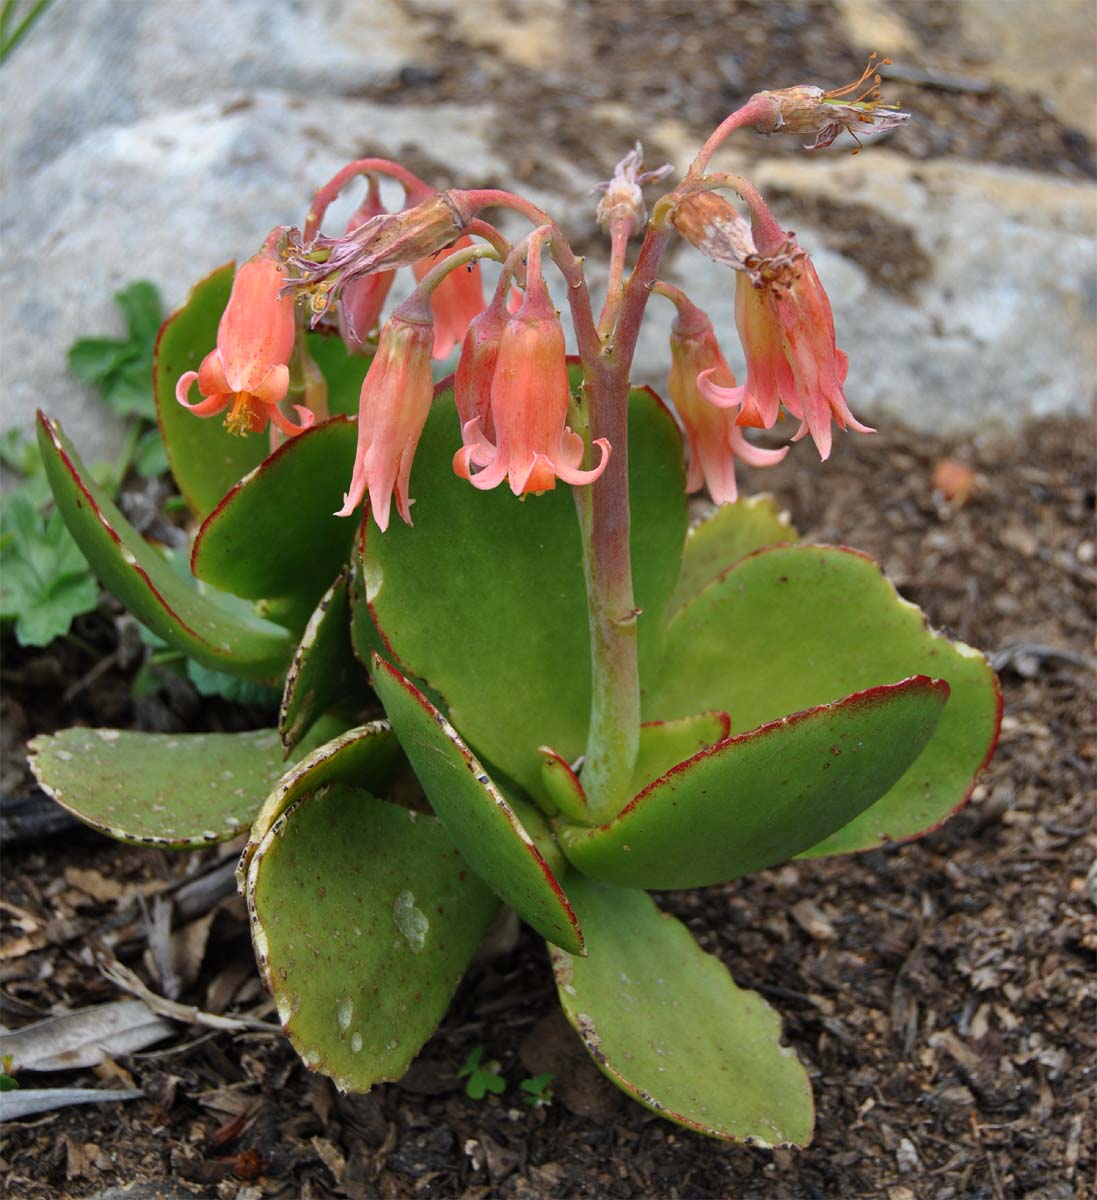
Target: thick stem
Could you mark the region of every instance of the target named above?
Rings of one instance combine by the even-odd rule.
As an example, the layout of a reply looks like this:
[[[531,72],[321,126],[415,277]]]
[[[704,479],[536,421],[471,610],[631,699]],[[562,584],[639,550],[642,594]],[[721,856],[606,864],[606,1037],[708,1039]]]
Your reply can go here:
[[[585,388],[588,397],[592,437],[607,437],[614,451],[605,473],[588,489],[575,489],[583,542],[592,650],[592,708],[586,755],[581,776],[592,819],[603,822],[615,815],[631,797],[631,779],[638,749],[640,720],[640,690],[638,664],[638,625],[631,570],[628,465],[628,410],[629,374],[649,289],[673,231],[668,227],[650,227],[643,242],[636,265],[624,289],[612,342],[605,347],[594,370],[587,370]]]

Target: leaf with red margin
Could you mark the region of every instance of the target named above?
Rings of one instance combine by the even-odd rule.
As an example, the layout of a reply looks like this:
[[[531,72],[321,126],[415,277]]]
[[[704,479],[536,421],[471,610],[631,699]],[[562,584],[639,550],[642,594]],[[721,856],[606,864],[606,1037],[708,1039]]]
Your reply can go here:
[[[399,1080],[425,1041],[435,1031],[496,910],[499,900],[469,869],[436,818],[403,808],[338,783],[299,796],[275,821],[248,863],[245,891],[257,963],[274,1000],[283,1029],[308,1069],[327,1073],[341,1090],[364,1092],[378,1082]]]
[[[918,757],[934,732],[949,694],[948,684],[921,676],[851,695],[838,702],[793,715],[699,751],[641,791],[613,821],[593,829],[557,823],[557,830],[565,855],[582,872],[618,885],[657,889],[687,888],[724,882],[789,859],[846,825],[888,791]]]
[[[72,536],[105,587],[158,637],[207,667],[234,675],[266,682],[279,680],[292,656],[293,646],[288,632],[259,618],[249,619],[216,603],[216,599],[197,590],[181,577],[156,550],[149,546],[90,477],[57,422],[38,412],[38,444],[54,498]]]
[[[374,655],[372,680],[390,721],[432,807],[469,865],[517,914],[550,941],[577,954],[585,953],[582,931],[558,877],[567,868],[539,811],[516,795],[504,796],[446,719],[419,690],[387,662]]]
[[[581,960],[550,946],[560,1002],[568,1019],[601,1070],[622,1090],[662,1117],[717,1139],[767,1147],[810,1143],[814,1118],[810,1081],[794,1052],[780,1043],[781,1019],[757,993],[739,988],[720,959],[701,951],[682,922],[660,911],[643,891],[617,889],[580,876],[575,881],[572,895],[588,938],[589,955]]]
[[[962,805],[996,744],[1002,703],[996,677],[981,653],[929,630],[923,612],[899,596],[873,559],[847,548],[801,545],[772,547],[747,556],[702,590],[668,622],[663,674],[644,700],[647,716],[669,718],[712,706],[730,712],[736,729],[750,729],[880,683],[919,674],[944,679],[951,687],[950,699],[932,740],[907,773],[877,803],[805,854],[818,855],[861,850],[926,833]]]
[[[340,574],[322,598],[306,626],[286,678],[279,714],[279,733],[287,753],[301,740],[320,716],[330,710],[354,712],[371,699],[366,674],[351,648],[348,594],[349,565]]]
[[[356,442],[356,422],[337,416],[290,439],[230,489],[204,521],[194,541],[190,563],[196,577],[224,591],[249,599],[292,597],[310,611],[347,561],[357,524],[352,519],[335,517],[352,472]]]
[[[702,588],[743,557],[769,545],[796,542],[798,534],[787,513],[781,511],[771,495],[762,494],[743,498],[732,504],[722,505],[689,531],[684,548],[677,586],[668,606],[668,614],[672,614],[693,598]]]
[[[262,803],[253,822],[250,836],[237,868],[237,879],[242,891],[249,862],[257,847],[283,813],[299,798],[328,784],[339,783],[377,793],[386,790],[403,762],[398,742],[387,721],[375,721],[346,730],[312,749],[284,773]]]

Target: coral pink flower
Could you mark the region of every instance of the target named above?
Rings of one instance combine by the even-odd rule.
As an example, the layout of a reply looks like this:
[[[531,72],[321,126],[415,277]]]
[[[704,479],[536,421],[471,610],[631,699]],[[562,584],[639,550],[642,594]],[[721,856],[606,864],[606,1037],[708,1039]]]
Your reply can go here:
[[[856,420],[843,395],[848,363],[846,355],[837,349],[831,305],[808,255],[798,248],[792,235],[781,230],[759,197],[751,196],[758,254],[747,261],[747,269],[737,271],[735,315],[747,362],[747,379],[741,387],[721,386],[709,369],[697,380],[703,397],[719,407],[739,407],[738,424],[769,428],[776,422],[780,405],[802,422],[792,441],[810,434],[823,460],[830,456],[832,438],[831,421],[843,428],[865,433],[874,431]]]
[[[596,481],[608,463],[610,446],[606,439],[596,439],[602,455],[596,468],[584,471],[580,466],[586,449],[582,438],[566,427],[570,390],[563,330],[540,273],[540,240],[531,236],[527,259],[526,299],[507,322],[499,346],[490,395],[491,418],[494,424],[494,444],[486,436],[479,417],[471,417],[462,432],[465,445],[454,456],[454,471],[481,490],[492,489],[507,477],[513,494],[539,493],[555,488],[556,477],[576,486]],[[472,474],[474,465],[482,469]]]
[[[180,376],[175,393],[180,404],[199,417],[213,416],[228,408],[225,424],[229,432],[242,435],[263,430],[270,420],[287,436],[297,435],[312,424],[315,416],[304,406],[295,406],[302,423],[296,426],[277,407],[286,395],[289,383],[288,361],[295,342],[294,300],[280,294],[287,281],[284,267],[266,250],[244,263],[236,272],[230,297],[219,323],[216,348],[206,356],[197,372],[190,371]],[[191,405],[186,398],[195,380],[203,399]]]
[[[461,353],[454,377],[454,396],[462,431],[476,418],[477,436],[491,441],[496,436],[491,411],[491,391],[502,337],[507,324],[509,301],[507,297],[507,281],[504,276],[488,307],[471,321],[463,340]]]
[[[431,302],[435,323],[435,339],[432,355],[435,359],[445,358],[462,341],[472,319],[484,309],[483,286],[479,264],[475,262],[469,266],[452,271],[433,291]],[[416,262],[413,267],[416,279],[420,280],[445,257],[460,249],[474,245],[469,237],[463,236],[432,256]]]
[[[668,385],[670,396],[684,427],[690,451],[687,491],[696,492],[705,484],[716,504],[734,503],[737,498],[735,459],[739,458],[750,466],[763,467],[778,464],[786,455],[789,449],[767,450],[752,445],[736,422],[734,409],[716,407],[703,397],[698,387],[698,375],[705,373],[711,382],[726,388],[735,387],[735,379],[720,350],[711,322],[705,313],[682,296],[678,302],[678,315],[671,333],[671,366]]]
[[[338,327],[344,343],[353,354],[360,352],[377,323],[396,272],[389,270],[355,278],[343,289],[337,304]],[[370,220],[386,211],[381,202],[377,180],[371,175],[367,195],[361,206],[353,213],[347,223],[346,232],[351,233]]]
[[[368,493],[374,518],[382,532],[387,528],[394,489],[398,512],[405,522],[412,525],[408,487],[414,453],[429,413],[434,391],[429,359],[434,333],[425,305],[422,319],[412,319],[395,312],[381,331],[378,350],[363,381],[360,398],[356,457],[351,482],[338,516],[349,516]]]

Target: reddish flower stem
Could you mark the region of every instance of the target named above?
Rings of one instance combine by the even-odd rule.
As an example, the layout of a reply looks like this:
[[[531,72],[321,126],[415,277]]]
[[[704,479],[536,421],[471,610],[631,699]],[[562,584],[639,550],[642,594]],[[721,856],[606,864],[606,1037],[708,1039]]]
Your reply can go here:
[[[433,193],[434,189],[398,163],[382,158],[363,158],[347,164],[326,184],[317,191],[307,216],[303,234],[304,241],[308,242],[316,235],[327,209],[347,184],[357,177],[371,173],[388,176],[401,184],[410,198],[420,198]]]
[[[702,174],[715,151],[734,131],[746,126],[754,126],[763,132],[774,132],[778,127],[780,118],[778,107],[772,99],[760,93],[753,96],[742,106],[730,115],[716,128],[703,145],[690,166],[687,177],[692,178]]]

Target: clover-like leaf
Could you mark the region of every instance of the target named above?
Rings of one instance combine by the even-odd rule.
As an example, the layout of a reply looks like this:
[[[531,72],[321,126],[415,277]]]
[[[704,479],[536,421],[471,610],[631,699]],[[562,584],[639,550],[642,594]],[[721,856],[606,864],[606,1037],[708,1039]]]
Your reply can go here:
[[[513,793],[505,797],[450,724],[420,691],[389,664],[375,655],[372,681],[393,727],[431,805],[471,868],[516,912],[547,939],[574,952],[583,953],[583,934],[559,879],[566,867],[539,811]]]
[[[921,753],[937,726],[948,695],[948,684],[919,677],[852,695],[836,703],[795,714],[704,749],[676,765],[644,789],[611,821],[594,829],[558,823],[561,844],[572,863],[585,873],[620,885],[672,889],[723,882],[779,863],[809,848],[849,822],[887,792]]]
[[[414,529],[395,523],[382,535],[371,521],[365,540],[362,576],[366,598],[386,654],[395,658],[404,670],[444,697],[451,719],[475,749],[534,795],[543,795],[540,746],[550,745],[570,762],[584,751],[590,708],[590,651],[579,532],[571,489],[565,486],[518,504],[506,489],[482,493],[454,475],[451,460],[460,443],[457,419],[450,399],[435,404],[419,444],[410,488],[416,499]],[[687,520],[680,439],[672,418],[653,393],[633,391],[630,412],[631,535],[641,661],[654,667],[659,655],[662,613],[675,584]]]
[[[747,730],[888,681],[921,674],[947,681],[951,697],[928,747],[882,799],[806,853],[821,854],[859,850],[917,835],[940,823],[966,800],[974,779],[994,749],[1000,717],[1000,694],[994,673],[979,652],[930,631],[920,610],[900,597],[875,562],[860,553],[843,548],[801,545],[772,547],[746,557],[698,593],[668,623],[663,675],[645,699],[649,717],[670,718],[711,706],[730,712],[736,730]]]
[[[368,793],[335,784],[301,796],[277,818],[248,864],[246,894],[257,961],[275,1001],[283,1028],[308,1068],[326,1073],[344,1090],[366,1091],[376,1082],[398,1080],[437,1026],[499,903],[466,864],[437,819],[371,797]]]
[[[42,789],[81,821],[120,841],[174,848],[190,848],[229,840],[247,829],[271,788],[286,768],[276,730],[223,734],[160,734],[110,729],[73,728],[54,734],[37,736],[30,744],[30,764]]]
[[[99,588],[60,514],[43,515],[29,494],[17,489],[4,496],[0,527],[0,619],[14,619],[16,640],[22,645],[42,646],[67,633],[74,618],[95,608],[98,602]]]
[[[620,889],[580,877],[574,883],[574,898],[588,938],[588,957],[581,959],[550,946],[560,1000],[568,1019],[599,1067],[621,1089],[659,1115],[714,1138],[762,1146],[808,1145],[815,1120],[809,1078],[792,1050],[780,1044],[780,1018],[757,993],[738,988],[720,960],[701,951],[684,925],[658,909],[644,892]]]
[[[311,610],[347,560],[356,522],[334,516],[349,480],[355,454],[356,424],[341,416],[310,428],[282,445],[229,490],[202,524],[195,539],[190,563],[196,577],[222,590],[247,599],[289,598]]]
[[[292,644],[286,630],[218,604],[214,598],[195,589],[154,549],[146,543],[107,496],[90,478],[58,423],[38,413],[38,445],[57,506],[73,538],[102,583],[159,638],[210,668],[261,681],[279,677],[292,656]]]

